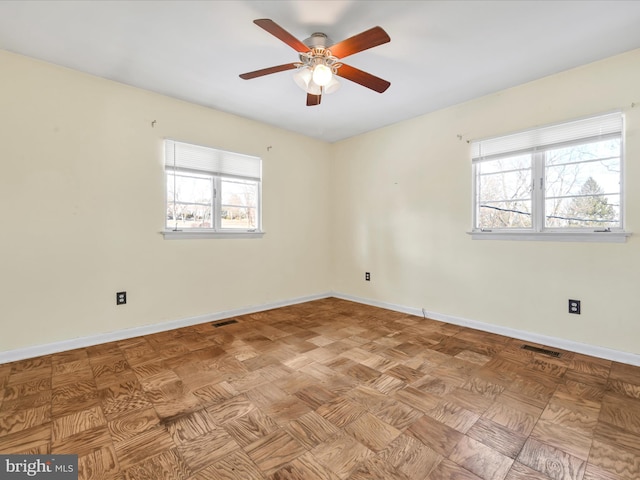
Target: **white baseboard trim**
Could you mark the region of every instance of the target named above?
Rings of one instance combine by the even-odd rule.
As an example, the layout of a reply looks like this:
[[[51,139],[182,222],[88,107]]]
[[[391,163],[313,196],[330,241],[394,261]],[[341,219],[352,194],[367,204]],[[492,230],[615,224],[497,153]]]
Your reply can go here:
[[[199,324],[311,301],[331,297],[342,299],[421,317],[423,316],[435,320],[519,339],[587,355],[637,366],[640,366],[640,355],[548,336],[448,315],[419,309],[336,292],[323,293],[214,313],[116,331],[40,345],[0,352],[0,364],[111,342],[123,340]]]
[[[208,314],[170,321],[99,334],[46,344],[27,347],[8,351],[0,352],[0,364],[91,346],[110,342],[123,340],[199,324],[268,310],[330,297],[331,292],[312,295],[231,310]]]
[[[336,292],[332,292],[331,296],[342,299],[404,313],[428,318],[439,321],[518,339],[600,358],[637,366],[640,366],[640,355],[582,343],[535,333],[458,317],[420,309],[370,299]]]

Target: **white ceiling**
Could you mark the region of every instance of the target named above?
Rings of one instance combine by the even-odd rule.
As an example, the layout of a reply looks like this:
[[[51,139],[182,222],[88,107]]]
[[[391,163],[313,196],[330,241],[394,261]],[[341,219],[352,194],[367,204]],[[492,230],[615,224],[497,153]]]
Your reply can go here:
[[[640,1],[557,0],[391,1],[336,0],[332,1],[88,1],[5,1],[0,1],[0,48],[238,115],[332,142],[640,47]],[[294,50],[252,23],[257,18],[270,18],[301,40],[320,30],[337,42],[375,26],[384,27],[392,42],[348,57],[344,62],[392,82],[390,88],[382,95],[343,79],[339,91],[324,97],[321,106],[306,107],[306,94],[293,83],[291,70],[247,81],[239,78],[238,74],[298,60]]]

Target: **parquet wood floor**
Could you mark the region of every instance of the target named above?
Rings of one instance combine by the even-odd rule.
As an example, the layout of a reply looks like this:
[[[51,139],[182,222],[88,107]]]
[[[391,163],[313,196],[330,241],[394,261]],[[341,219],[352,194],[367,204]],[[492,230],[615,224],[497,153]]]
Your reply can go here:
[[[640,368],[568,352],[556,358],[522,349],[522,341],[338,299],[330,298],[235,318],[238,323],[216,328],[207,324],[0,365],[0,453],[78,453],[80,479],[118,480],[171,479],[188,480],[390,480],[637,480],[640,476]]]

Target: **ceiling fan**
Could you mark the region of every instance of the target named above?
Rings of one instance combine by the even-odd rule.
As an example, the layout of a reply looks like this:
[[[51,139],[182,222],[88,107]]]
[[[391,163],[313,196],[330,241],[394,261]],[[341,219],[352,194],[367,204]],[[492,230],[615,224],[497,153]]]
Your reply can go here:
[[[256,19],[254,23],[299,52],[299,62],[289,63],[241,74],[241,78],[247,80],[283,71],[297,69],[294,79],[299,86],[307,92],[307,106],[320,105],[322,95],[331,93],[339,88],[339,83],[334,76],[341,77],[380,93],[384,92],[390,86],[390,82],[341,62],[343,58],[390,41],[390,37],[381,27],[377,26],[335,44],[323,33],[314,33],[304,41],[300,41],[270,19]]]

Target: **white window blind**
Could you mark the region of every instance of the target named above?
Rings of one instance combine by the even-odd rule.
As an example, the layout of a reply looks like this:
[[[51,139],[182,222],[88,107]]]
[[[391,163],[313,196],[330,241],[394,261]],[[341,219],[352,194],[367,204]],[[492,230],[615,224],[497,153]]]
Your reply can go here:
[[[218,175],[260,181],[261,177],[261,158],[190,144],[167,139],[165,143],[165,166],[172,168],[200,172],[212,173]]]
[[[563,123],[539,127],[498,137],[476,140],[471,143],[472,153],[472,162],[477,162],[494,158],[506,154],[512,155],[522,152],[529,152],[556,145],[568,144],[579,141],[603,139],[611,135],[620,135],[623,128],[623,120],[622,113],[618,111],[610,113]]]

